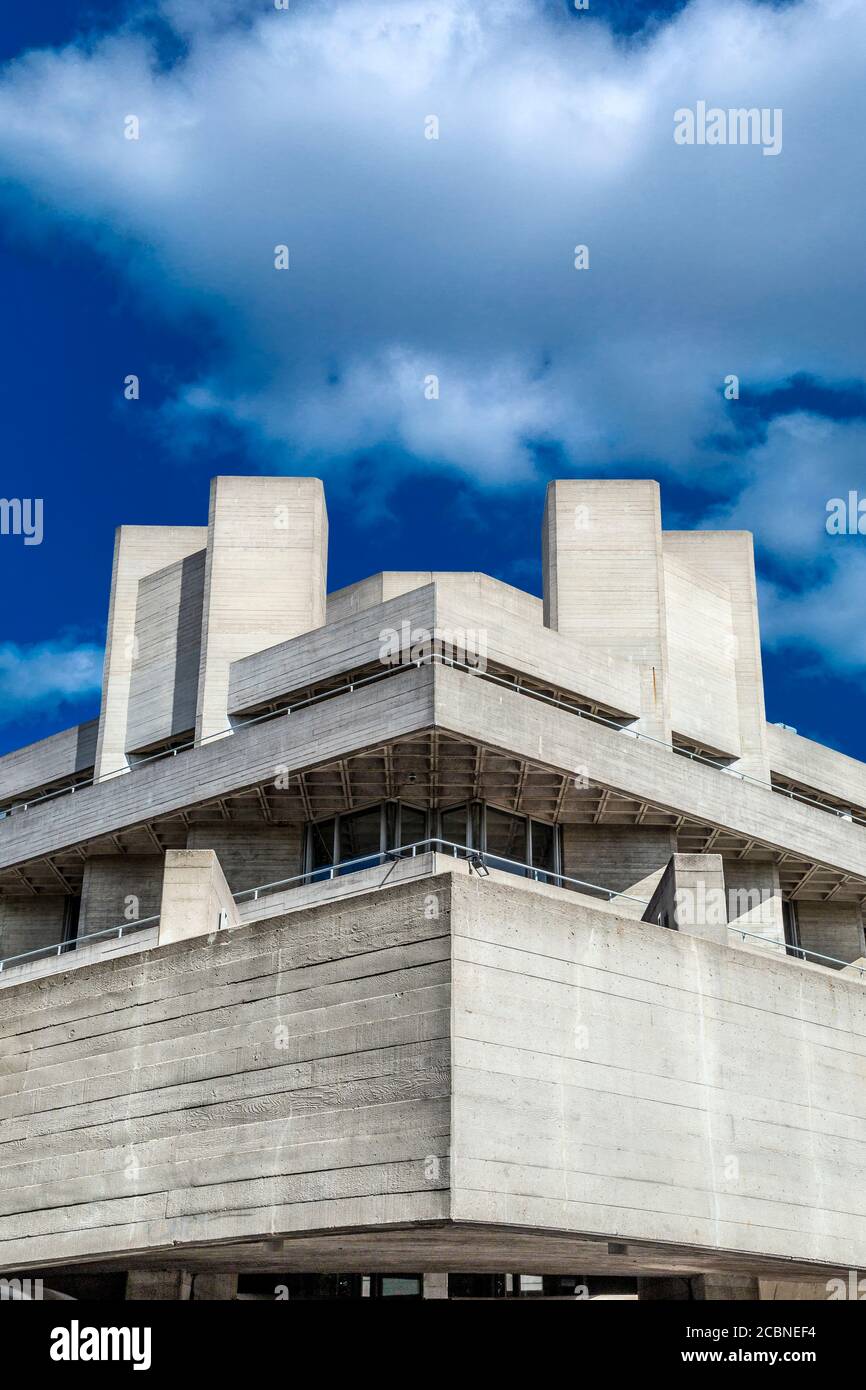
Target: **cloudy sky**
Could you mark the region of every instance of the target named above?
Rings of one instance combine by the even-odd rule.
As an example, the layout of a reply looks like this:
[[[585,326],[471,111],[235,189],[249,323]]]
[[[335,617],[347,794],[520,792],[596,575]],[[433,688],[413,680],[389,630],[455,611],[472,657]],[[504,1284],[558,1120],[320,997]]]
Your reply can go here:
[[[474,568],[540,592],[539,529],[545,481],[552,476],[656,476],[662,483],[666,526],[745,526],[758,541],[769,717],[866,758],[860,695],[866,669],[866,536],[827,536],[827,499],[866,489],[866,289],[863,266],[866,7],[861,0],[694,0],[689,4],[593,0],[585,12],[562,0],[292,0],[283,11],[271,0],[73,0],[0,19],[0,293],[7,309],[2,394],[3,496],[44,497],[43,545],[0,537],[0,747],[13,747],[95,713],[114,528],[119,522],[200,524],[206,517],[208,478],[216,472],[309,472],[325,477],[331,517],[331,588],[383,568]],[[782,111],[782,151],[771,157],[756,145],[677,145],[673,112],[699,103]],[[289,246],[290,270],[274,271],[274,246]],[[124,400],[124,378],[140,377],[140,400]],[[574,269],[577,244],[589,247],[589,270]],[[739,400],[724,397],[729,375],[739,377]],[[435,374],[440,396],[428,400],[423,383]],[[139,139],[124,138],[134,115]]]

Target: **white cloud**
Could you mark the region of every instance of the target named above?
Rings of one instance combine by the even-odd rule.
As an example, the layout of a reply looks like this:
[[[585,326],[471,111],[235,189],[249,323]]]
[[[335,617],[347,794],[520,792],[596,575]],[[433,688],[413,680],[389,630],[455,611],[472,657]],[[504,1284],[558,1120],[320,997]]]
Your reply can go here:
[[[160,68],[147,41],[131,28],[91,47],[34,54],[10,66],[0,81],[0,171],[35,195],[63,224],[108,246],[151,300],[174,312],[203,308],[213,316],[218,350],[206,379],[182,383],[165,418],[168,435],[194,439],[197,423],[228,418],[258,442],[263,467],[334,472],[381,444],[430,465],[457,469],[488,486],[532,477],[535,443],[552,444],[573,470],[669,470],[733,499],[730,524],[751,525],[781,567],[823,563],[820,582],[844,584],[845,560],[821,554],[821,500],[862,477],[860,432],[797,418],[775,422],[765,443],[746,455],[731,448],[745,403],[722,400],[723,378],[736,372],[744,389],[801,373],[849,381],[866,377],[862,259],[865,6],[858,0],[820,0],[776,8],[740,0],[698,0],[643,42],[620,42],[593,11],[565,19],[531,0],[342,0],[251,15],[246,4],[162,0],[162,11],[185,37],[188,56],[170,70]],[[674,111],[700,100],[723,107],[769,107],[783,110],[783,152],[769,160],[755,147],[680,147],[673,141]],[[274,246],[290,245],[291,269],[273,270]],[[138,114],[142,138],[123,139],[123,119]],[[572,268],[577,243],[590,247],[590,270]],[[424,399],[424,379],[439,377],[439,400]],[[440,139],[424,139],[425,119],[438,116]]]
[[[57,711],[66,703],[97,693],[101,688],[103,655],[102,648],[92,644],[77,644],[71,639],[23,645],[8,642],[0,644],[0,723],[10,723],[25,713],[32,714],[36,709],[41,714]]]
[[[225,333],[226,351],[210,378],[178,393],[188,409],[223,411],[279,444],[286,465],[371,448],[385,438],[489,481],[514,479],[527,468],[526,439],[551,433],[581,466],[649,459],[684,468],[711,467],[718,453],[701,442],[726,427],[722,378],[734,370],[745,384],[797,372],[863,374],[862,303],[845,270],[858,263],[866,194],[857,178],[864,99],[858,55],[866,38],[866,10],[842,0],[778,9],[744,3],[696,3],[644,45],[619,43],[592,15],[553,19],[530,1],[353,0],[269,13],[248,26],[222,26],[213,12],[180,0],[163,8],[188,30],[189,57],[168,72],[157,69],[145,39],[129,32],[89,49],[36,54],[10,67],[0,88],[0,165],[65,215],[104,238],[106,224],[124,239],[117,249],[154,294],[209,307]],[[782,107],[786,119],[783,153],[768,161],[756,147],[678,147],[673,140],[673,111],[700,98],[720,104]],[[440,402],[422,410],[424,375],[441,375]],[[285,241],[291,248],[291,270],[273,270],[273,247]],[[591,270],[573,269],[573,246],[590,245]],[[123,139],[123,118],[139,115],[141,139]],[[427,115],[440,118],[439,141],[423,138]]]
[[[853,546],[828,542],[827,505],[831,498],[846,497],[850,489],[860,488],[866,498],[866,421],[835,421],[799,411],[771,420],[765,440],[747,455],[742,489],[734,502],[717,510],[712,520],[719,525],[753,530],[760,536],[763,547],[794,580],[802,576],[803,564],[835,568],[851,556]]]

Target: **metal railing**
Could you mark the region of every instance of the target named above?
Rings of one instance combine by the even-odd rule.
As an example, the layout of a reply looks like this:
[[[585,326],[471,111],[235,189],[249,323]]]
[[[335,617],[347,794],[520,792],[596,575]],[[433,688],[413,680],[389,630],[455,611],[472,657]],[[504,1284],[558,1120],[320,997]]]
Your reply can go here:
[[[728,922],[728,931],[734,933],[744,939],[748,938],[759,942],[765,947],[772,947],[781,949],[788,957],[792,955],[802,959],[809,958],[821,962],[828,962],[832,965],[856,969],[861,979],[866,975],[866,968],[844,960],[813,951],[809,949],[783,941],[774,940],[757,934],[748,932]]]
[[[56,957],[73,952],[83,945],[102,939],[115,937],[119,940],[126,934],[139,930],[144,927],[158,923],[160,919],[158,915],[147,918],[124,923],[120,925],[66,940],[0,959],[0,973],[8,966],[36,958]]]
[[[466,861],[471,871],[482,873],[505,866],[504,871],[541,883],[581,890],[604,897],[608,903],[621,899],[648,908],[649,900],[477,848],[437,837],[428,837],[422,840],[308,870],[303,873],[237,892],[232,895],[235,902],[254,901],[274,893],[330,881],[363,870],[413,859],[424,853],[444,853]],[[38,957],[57,957],[77,950],[80,946],[113,936],[120,940],[124,935],[158,923],[161,917],[156,915],[1,959],[0,974],[7,967]],[[777,948],[787,956],[824,962],[834,967],[855,968],[862,980],[866,968],[801,946],[759,935],[727,923],[727,930],[742,938],[756,941],[766,948]]]
[[[0,813],[0,818],[25,811],[32,806],[97,785],[218,740],[245,728],[269,721],[401,673],[412,667],[439,664],[460,670],[519,694],[559,708],[595,723],[600,724],[637,741],[653,744],[739,780],[783,796],[855,824],[866,826],[866,813],[860,814],[852,808],[837,807],[790,788],[783,787],[739,771],[720,760],[629,727],[638,716],[619,720],[587,710],[565,697],[548,695],[525,684],[517,674],[511,679],[436,652],[391,666],[306,697],[281,708],[243,719],[200,739],[193,739],[142,757],[124,767],[62,786],[12,804]]]
[[[383,864],[417,857],[418,853],[431,852],[449,853],[453,857],[466,859],[472,868],[490,869],[505,865],[510,867],[504,871],[518,870],[521,876],[540,882],[572,885],[603,896],[609,901],[622,898],[646,907],[649,901],[552,871],[437,837],[429,837],[404,846],[378,851],[353,859],[315,868],[298,875],[242,891],[233,895],[236,903],[246,899],[256,900],[260,897],[296,886],[303,886],[331,880],[346,873],[356,872],[365,867],[377,867]]]

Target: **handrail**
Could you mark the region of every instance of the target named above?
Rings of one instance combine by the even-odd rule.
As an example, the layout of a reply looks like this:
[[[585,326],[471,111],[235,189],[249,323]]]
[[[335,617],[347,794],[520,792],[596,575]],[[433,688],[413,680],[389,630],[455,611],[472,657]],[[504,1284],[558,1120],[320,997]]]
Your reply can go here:
[[[471,868],[495,868],[501,864],[525,871],[525,876],[537,882],[553,882],[556,886],[566,884],[604,895],[609,903],[619,898],[647,907],[651,901],[553,871],[438,837],[428,837],[419,841],[309,870],[304,873],[243,890],[232,895],[236,904],[248,899],[252,901],[298,884],[305,886],[333,879],[339,871],[397,862],[407,857],[416,858],[418,853],[449,851],[454,858],[465,856]],[[120,941],[124,934],[160,922],[159,914],[75,938],[0,959],[0,973],[8,966],[34,957],[52,953],[56,956],[77,950],[80,945],[113,935]],[[866,972],[866,967],[783,941],[774,940],[727,923],[727,929],[742,938],[758,941],[765,947],[779,948],[786,954],[812,958],[839,967],[856,969],[862,979]]]
[[[525,863],[437,837],[429,837],[404,846],[378,851],[353,859],[309,870],[304,873],[241,891],[233,895],[236,902],[252,896],[252,900],[295,884],[305,885],[334,879],[338,871],[361,865],[374,866],[409,855],[414,859],[419,851],[436,851],[437,845],[451,851],[453,857],[464,855],[471,860],[476,857],[485,867],[494,867],[503,863],[529,872],[525,875],[539,881],[555,880],[559,883],[568,883],[606,895],[608,902],[620,897],[647,907],[647,900]]]
[[[817,799],[739,771],[716,759],[630,727],[625,723],[582,709],[571,701],[523,686],[517,673],[512,680],[436,652],[407,662],[402,662],[313,695],[279,709],[244,719],[199,739],[188,740],[171,748],[140,758],[127,766],[60,787],[22,801],[13,803],[9,811],[0,811],[0,820],[13,812],[19,813],[33,806],[104,782],[217,740],[232,734],[238,730],[281,717],[303,708],[403,672],[411,666],[442,664],[499,685],[515,693],[550,704],[595,723],[601,724],[637,741],[651,743],[742,781],[832,814],[851,823],[866,826],[866,815],[859,815],[852,809],[832,806]]]
[[[125,922],[120,925],[38,948],[8,957],[0,958],[0,973],[10,964],[17,963],[36,956],[42,956],[46,953],[58,956],[75,951],[81,945],[98,939],[116,934],[118,939],[122,939],[124,932],[130,932],[158,922],[161,918],[157,915],[148,918]]]
[[[813,951],[811,949],[789,943],[771,939],[757,934],[748,932],[729,923],[728,930],[733,931],[741,937],[759,941],[765,946],[778,947],[784,951],[786,955],[792,954],[813,957],[817,960],[830,962],[834,965],[857,969],[861,979],[866,973],[866,967],[859,966],[854,963]]]
[[[406,845],[310,870],[304,873],[237,892],[233,896],[235,903],[250,898],[255,901],[260,897],[297,884],[305,885],[333,879],[338,871],[351,869],[363,865],[375,866],[385,862],[392,862],[406,856],[417,857],[418,852],[443,847],[455,857],[465,854],[470,860],[474,857],[483,862],[490,860],[492,866],[507,864],[527,871],[537,881],[555,880],[559,883],[568,883],[606,895],[608,902],[620,897],[647,906],[646,900],[527,864],[436,837],[431,837]],[[5,966],[48,953],[58,956],[75,950],[80,945],[116,933],[119,940],[125,933],[160,921],[159,915],[127,923],[66,941],[52,944],[0,960],[0,974]]]

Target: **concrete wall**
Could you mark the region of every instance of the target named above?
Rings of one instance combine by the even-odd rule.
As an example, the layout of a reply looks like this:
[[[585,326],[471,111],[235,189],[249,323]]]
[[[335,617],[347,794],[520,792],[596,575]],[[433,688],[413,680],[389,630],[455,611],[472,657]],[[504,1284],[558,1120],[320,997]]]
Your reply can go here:
[[[128,750],[143,749],[182,733],[193,733],[195,722],[201,638],[203,596],[206,552],[202,549],[140,580],[135,622],[136,651],[131,683],[126,743]]]
[[[795,903],[796,910],[799,944],[805,948],[844,961],[854,961],[866,955],[862,910],[859,905],[829,902],[812,902],[800,900]]]
[[[367,610],[391,599],[435,583],[443,593],[475,596],[477,600],[534,625],[540,625],[543,620],[543,602],[524,591],[479,572],[439,572],[425,571],[403,572],[385,571],[329,594],[327,600],[327,620],[329,624]]]
[[[866,988],[826,972],[807,971],[788,960],[741,951],[647,924],[615,923],[563,902],[536,898],[526,889],[457,877],[452,884],[453,960],[453,1119],[452,1206],[454,1219],[597,1233],[617,1241],[664,1239],[713,1251],[740,1250],[747,1273],[750,1253],[833,1262],[844,1268],[866,1265],[866,1191],[861,1179],[866,1113]]]
[[[7,800],[49,783],[73,778],[75,774],[91,770],[95,762],[98,721],[93,720],[56,734],[8,754],[0,758],[0,800]]]
[[[752,946],[758,945],[751,937],[760,937],[774,943],[784,943],[784,922],[778,868],[771,860],[747,859],[743,860],[726,858],[724,862],[725,882],[727,893],[729,924],[750,934],[745,941]]]
[[[8,989],[29,981],[74,970],[86,969],[95,963],[131,953],[137,953],[156,946],[158,942],[158,926],[154,924],[137,929],[131,925],[130,930],[119,937],[109,936],[84,945],[79,945],[72,950],[37,957],[29,961],[5,967],[0,974],[0,989]]]
[[[548,483],[543,524],[544,623],[596,654],[633,664],[639,670],[641,693],[641,728],[645,733],[667,740],[671,734],[661,520],[658,484],[650,481],[568,480]]]
[[[127,1260],[138,1250],[320,1228],[440,1220],[448,1215],[449,1076],[449,900],[447,880],[439,880],[437,917],[427,910],[430,881],[382,891],[363,915],[352,902],[184,941],[5,990],[0,1042],[5,1061],[0,1084],[0,1268],[30,1267],[113,1253]]]
[[[164,863],[164,855],[99,856],[87,860],[84,870],[78,935],[82,936],[114,927],[128,921],[143,920],[159,913]]]
[[[217,854],[229,885],[234,893],[292,877],[302,872],[303,825],[235,825],[224,822],[199,823],[190,827],[186,843],[189,849],[213,849]]]
[[[769,761],[773,771],[794,782],[838,798],[844,802],[849,798],[851,807],[866,808],[866,764],[775,724],[768,724],[766,728]]]
[[[828,972],[631,921],[574,901],[571,895],[461,869],[4,989],[0,1044],[0,1268],[60,1265],[80,1258],[204,1268],[221,1241],[241,1242],[273,1265],[276,1238],[339,1233],[326,1254],[281,1247],[286,1268],[349,1268],[352,1256],[344,1233],[367,1231],[362,1267],[388,1268],[392,1228],[446,1239],[428,1267],[592,1268],[594,1250],[610,1257],[603,1242],[637,1243],[626,1252],[629,1270],[720,1270],[806,1278],[810,1265],[860,1268],[866,1264],[866,1195],[860,1182],[862,1131],[866,1125],[866,988]],[[563,1244],[569,1233],[584,1244],[585,1265]],[[242,1246],[225,1247],[221,1259],[244,1259]],[[449,1220],[492,1227],[440,1229]]]
[[[676,847],[676,838],[672,829],[655,827],[629,827],[571,825],[565,824],[562,831],[563,873],[571,877],[649,901],[656,889]],[[617,900],[617,910],[624,916],[642,917],[644,909],[642,903]]]
[[[487,585],[447,583],[437,579],[436,583],[330,622],[326,626],[232,664],[228,707],[232,714],[248,710],[338,674],[382,663],[383,633],[393,629],[401,636],[426,632],[451,633],[455,642],[461,633],[483,640],[486,664],[500,666],[636,717],[641,699],[634,667],[597,656],[535,622],[529,622],[489,599]]]
[[[41,895],[34,897],[0,897],[0,958],[20,954],[62,941],[64,918],[67,899],[64,895]]]
[[[217,477],[211,485],[196,737],[206,738],[224,731],[228,724],[227,701],[230,663],[324,624],[327,565],[327,517],[321,481],[310,478]]]
[[[128,765],[126,754],[130,696],[136,653],[136,618],[140,580],[199,551],[206,542],[207,532],[201,528],[182,527],[121,526],[116,534],[96,759],[96,777],[104,778],[125,770]]]

